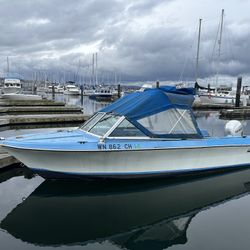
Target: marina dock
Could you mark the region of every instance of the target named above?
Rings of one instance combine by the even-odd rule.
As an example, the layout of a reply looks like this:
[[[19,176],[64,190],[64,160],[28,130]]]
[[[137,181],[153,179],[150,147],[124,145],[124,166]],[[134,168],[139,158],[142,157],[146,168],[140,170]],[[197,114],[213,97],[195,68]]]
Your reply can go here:
[[[79,123],[84,122],[87,118],[87,116],[83,114],[83,111],[81,107],[70,105],[66,105],[62,102],[58,102],[45,99],[43,100],[30,101],[24,100],[25,101],[17,100],[0,100],[0,126],[14,125],[33,124],[40,124],[61,123]]]
[[[44,124],[59,123],[57,124],[64,123],[79,123],[83,122],[89,117],[82,114],[68,114],[62,113],[64,114],[43,114],[39,115],[35,114],[31,115],[8,115],[3,117],[5,118],[0,118],[0,126],[14,125],[35,124]]]
[[[212,104],[206,103],[194,103],[192,107],[194,111],[195,110],[217,110],[226,109],[230,109],[234,108],[234,105],[230,104],[219,104],[213,103],[215,104],[211,103]]]
[[[250,117],[250,107],[248,106],[246,107],[235,108],[224,109],[220,110],[220,118],[223,119],[238,119],[240,120],[245,119],[249,119]]]
[[[8,155],[10,154],[4,153],[0,153],[0,170],[4,168],[14,164],[19,163],[19,161],[12,156]]]

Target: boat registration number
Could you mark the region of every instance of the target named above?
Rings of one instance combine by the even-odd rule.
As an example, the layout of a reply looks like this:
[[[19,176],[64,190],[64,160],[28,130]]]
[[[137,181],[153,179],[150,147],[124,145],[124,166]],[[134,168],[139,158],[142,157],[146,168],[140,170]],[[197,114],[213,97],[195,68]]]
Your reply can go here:
[[[138,149],[140,148],[140,144],[100,144],[99,146],[98,144],[98,149],[103,150],[125,150],[134,149]]]

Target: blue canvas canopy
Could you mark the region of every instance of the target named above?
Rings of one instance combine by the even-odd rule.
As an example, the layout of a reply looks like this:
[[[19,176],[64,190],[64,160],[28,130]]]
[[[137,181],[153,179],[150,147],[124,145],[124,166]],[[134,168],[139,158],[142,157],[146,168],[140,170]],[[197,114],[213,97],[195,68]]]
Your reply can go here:
[[[194,88],[188,88],[176,89],[176,87],[170,86],[165,86],[159,88],[147,89],[142,92],[137,92],[127,95],[101,110],[101,112],[112,113],[119,115],[128,117],[131,120],[137,120],[169,109],[174,108],[190,109],[192,104],[194,100]]]

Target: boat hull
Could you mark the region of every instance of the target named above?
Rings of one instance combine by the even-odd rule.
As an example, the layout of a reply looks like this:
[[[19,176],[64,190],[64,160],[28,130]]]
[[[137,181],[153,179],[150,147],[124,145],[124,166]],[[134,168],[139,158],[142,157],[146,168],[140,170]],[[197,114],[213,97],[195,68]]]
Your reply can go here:
[[[42,97],[38,95],[24,94],[17,94],[11,93],[13,94],[4,94],[2,95],[2,99],[15,100],[42,100]]]
[[[114,96],[110,93],[111,94],[107,93],[108,94],[103,93],[105,94],[95,94],[89,95],[89,98],[93,100],[100,101],[110,101],[112,100],[112,96]]]
[[[63,93],[66,95],[80,95],[80,90],[76,89],[77,90],[65,90]]]
[[[227,96],[213,95],[199,95],[199,96],[201,103],[212,104],[234,104],[235,102],[235,97],[231,96]]]
[[[36,150],[22,149],[6,147],[6,150],[34,171],[43,177],[55,179],[60,178],[66,179],[71,178],[135,178],[156,177],[170,175],[176,175],[186,173],[191,173],[205,171],[212,171],[225,168],[235,168],[250,165],[250,159],[249,146],[221,146],[219,147],[185,148],[145,149],[137,150],[81,151],[58,151]]]

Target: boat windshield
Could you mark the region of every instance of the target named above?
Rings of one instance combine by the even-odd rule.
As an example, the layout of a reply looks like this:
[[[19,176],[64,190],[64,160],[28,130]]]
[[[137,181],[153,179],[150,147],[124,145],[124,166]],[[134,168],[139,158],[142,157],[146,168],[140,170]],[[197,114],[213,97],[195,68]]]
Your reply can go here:
[[[89,131],[89,129],[93,127],[98,121],[99,120],[104,116],[104,113],[97,113],[94,115],[81,126],[80,129],[84,130],[85,131]]]
[[[107,114],[103,116],[93,127],[88,130],[88,132],[101,136],[105,135],[115,124],[118,120],[119,120],[120,116],[118,116],[111,114]]]
[[[117,115],[110,113],[103,113],[101,112],[96,114],[85,123],[80,129],[85,131],[99,136],[103,136],[110,131],[109,137],[156,137],[163,138],[167,137],[172,138],[201,138],[196,124],[190,109],[179,109],[175,108],[173,109],[169,109],[150,116],[145,117],[141,119],[136,120],[135,124],[124,117]]]
[[[126,119],[124,119],[114,130],[110,135],[110,137],[145,137],[146,135]]]

